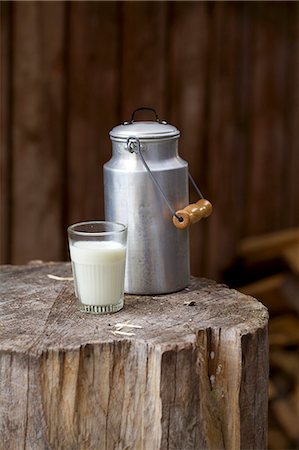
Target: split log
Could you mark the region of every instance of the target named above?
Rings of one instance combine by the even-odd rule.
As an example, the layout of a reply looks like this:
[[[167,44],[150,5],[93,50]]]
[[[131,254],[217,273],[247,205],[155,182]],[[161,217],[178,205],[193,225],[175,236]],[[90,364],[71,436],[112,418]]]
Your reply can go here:
[[[299,343],[299,337],[298,333],[299,325],[299,317],[295,314],[284,314],[270,319],[269,326],[270,359],[271,375],[269,387],[269,420],[270,424],[269,433],[269,449],[298,448],[299,440],[299,361],[298,357]]]
[[[196,449],[266,449],[268,368],[267,322],[268,315],[265,307],[254,299],[209,280],[193,278],[189,288],[177,293],[152,297],[126,296],[124,309],[117,314],[98,316],[81,313],[77,310],[72,281],[54,278],[71,276],[70,264],[52,264],[1,267],[0,388],[0,447],[6,450],[34,449],[89,449],[183,450]]]
[[[292,229],[282,230],[262,235],[254,236],[243,239],[239,245],[238,254],[240,257],[245,259],[249,262],[252,262],[276,258],[283,255],[288,256],[290,250],[295,250],[296,255],[291,252],[290,256],[290,260],[294,261],[294,265],[297,267],[296,261],[298,261],[299,237],[299,228],[294,228]]]

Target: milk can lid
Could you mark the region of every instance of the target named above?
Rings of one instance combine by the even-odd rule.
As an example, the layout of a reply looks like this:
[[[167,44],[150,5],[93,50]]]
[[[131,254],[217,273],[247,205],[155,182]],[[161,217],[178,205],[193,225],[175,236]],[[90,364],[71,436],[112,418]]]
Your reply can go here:
[[[151,108],[139,108],[133,112],[132,117],[130,122],[125,122],[113,128],[110,132],[110,137],[114,139],[125,140],[130,137],[137,137],[144,140],[150,139],[148,140],[166,139],[179,137],[180,132],[174,125],[168,124],[165,120],[160,121],[156,112]],[[150,110],[155,113],[156,119],[155,121],[135,121],[135,113],[141,109],[143,110],[145,109]]]

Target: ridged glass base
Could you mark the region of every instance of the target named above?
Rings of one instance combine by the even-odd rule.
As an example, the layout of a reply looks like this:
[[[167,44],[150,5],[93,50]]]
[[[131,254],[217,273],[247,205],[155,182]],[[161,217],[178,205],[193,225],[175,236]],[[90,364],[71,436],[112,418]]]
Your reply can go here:
[[[80,303],[79,304],[79,308],[81,312],[83,312],[95,314],[104,314],[113,313],[117,312],[123,308],[124,303],[122,298],[117,304],[109,305],[87,305]]]

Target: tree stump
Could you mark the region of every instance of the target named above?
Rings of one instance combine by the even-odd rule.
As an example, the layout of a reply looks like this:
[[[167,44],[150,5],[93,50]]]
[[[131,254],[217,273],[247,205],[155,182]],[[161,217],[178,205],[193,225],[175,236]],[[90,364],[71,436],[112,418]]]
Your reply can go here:
[[[117,314],[98,316],[81,313],[77,310],[72,281],[55,279],[48,276],[71,277],[71,267],[67,262],[24,266],[2,266],[1,270],[0,417],[1,449],[10,450],[26,449],[99,450],[114,449],[125,450],[254,449],[266,449],[268,360],[267,326],[268,316],[266,308],[256,300],[209,280],[192,278],[189,288],[174,294],[150,297],[126,296],[124,309]]]

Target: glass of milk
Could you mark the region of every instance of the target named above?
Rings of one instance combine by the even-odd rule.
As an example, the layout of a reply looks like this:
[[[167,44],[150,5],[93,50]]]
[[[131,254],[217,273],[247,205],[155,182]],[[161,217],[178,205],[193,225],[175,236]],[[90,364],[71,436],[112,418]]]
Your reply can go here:
[[[126,251],[127,229],[125,225],[117,223],[101,221],[90,221],[75,224],[68,227],[68,234],[70,254],[74,279],[75,292],[79,302],[80,311],[99,314],[118,312],[123,307],[124,299],[124,282]]]

